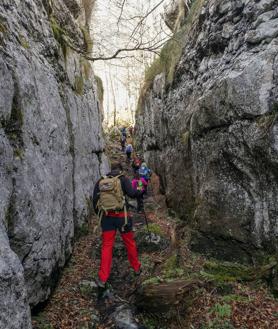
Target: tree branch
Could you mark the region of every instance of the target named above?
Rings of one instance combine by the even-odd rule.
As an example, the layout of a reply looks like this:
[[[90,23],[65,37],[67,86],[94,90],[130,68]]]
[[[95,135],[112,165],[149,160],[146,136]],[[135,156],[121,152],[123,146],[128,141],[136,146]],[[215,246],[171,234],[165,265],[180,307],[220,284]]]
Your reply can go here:
[[[160,2],[149,11],[142,17],[136,26],[133,30],[130,36],[130,40],[132,38],[140,26],[148,16],[156,10],[165,0],[161,0]]]
[[[117,25],[119,28],[119,24],[122,17],[124,7],[127,0],[123,0],[123,1],[120,7],[120,14],[117,21]]]

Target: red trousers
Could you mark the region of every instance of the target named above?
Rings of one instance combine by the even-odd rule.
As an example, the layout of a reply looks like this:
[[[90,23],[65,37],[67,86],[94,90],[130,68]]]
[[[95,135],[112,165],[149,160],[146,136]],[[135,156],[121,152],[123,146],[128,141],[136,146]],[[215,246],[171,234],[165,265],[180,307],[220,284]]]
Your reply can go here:
[[[116,230],[111,231],[106,231],[102,232],[102,243],[101,258],[101,262],[99,272],[99,277],[102,282],[106,282],[109,278],[111,269],[113,248],[116,235]],[[122,233],[121,236],[126,248],[127,252],[128,259],[132,268],[137,272],[140,268],[141,265],[138,259],[137,247],[134,238],[134,232],[129,232],[127,233]]]

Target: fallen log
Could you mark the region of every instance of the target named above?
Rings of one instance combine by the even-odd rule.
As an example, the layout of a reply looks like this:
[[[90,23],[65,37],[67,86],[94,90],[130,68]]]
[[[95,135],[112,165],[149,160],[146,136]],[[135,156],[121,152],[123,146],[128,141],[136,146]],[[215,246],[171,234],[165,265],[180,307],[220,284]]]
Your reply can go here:
[[[185,311],[192,303],[196,297],[198,290],[203,284],[201,281],[194,279],[176,279],[166,282],[158,282],[154,283],[146,281],[145,283],[143,282],[141,286],[137,289],[135,297],[135,302],[138,309],[149,312],[158,313],[162,313],[174,311],[178,310],[181,311],[181,310]]]

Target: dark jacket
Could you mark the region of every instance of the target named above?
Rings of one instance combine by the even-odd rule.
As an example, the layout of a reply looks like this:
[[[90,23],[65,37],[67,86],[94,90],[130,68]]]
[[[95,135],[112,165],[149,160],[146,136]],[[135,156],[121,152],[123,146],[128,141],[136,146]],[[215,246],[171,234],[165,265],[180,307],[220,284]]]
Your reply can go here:
[[[128,177],[127,177],[123,175],[123,176],[120,177],[121,185],[124,195],[129,197],[132,198],[137,198],[141,196],[141,191],[134,190],[132,187],[132,184]],[[96,184],[94,189],[93,198],[93,206],[96,213],[98,213],[97,205],[99,198],[99,180]],[[112,176],[114,177],[120,175],[120,172],[118,171],[112,171],[106,176]]]

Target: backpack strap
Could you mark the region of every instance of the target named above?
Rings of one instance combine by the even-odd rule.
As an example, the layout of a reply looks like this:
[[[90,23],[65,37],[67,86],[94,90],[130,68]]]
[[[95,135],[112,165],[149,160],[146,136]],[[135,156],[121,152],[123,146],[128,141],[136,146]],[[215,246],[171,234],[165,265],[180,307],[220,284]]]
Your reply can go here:
[[[125,219],[124,225],[125,227],[128,223],[127,212],[127,208],[125,203],[124,207],[124,211]]]
[[[124,203],[124,214],[125,218],[124,225],[122,226],[122,230],[124,233],[124,228],[128,223],[127,209],[126,204],[126,200],[124,196],[123,195]],[[101,225],[101,221],[103,217],[104,213],[107,213],[107,210],[103,209],[99,209],[97,217],[98,215],[99,219],[99,228]],[[124,175],[122,174],[120,174],[116,176],[102,176],[101,179],[108,178],[106,177],[113,178],[119,178]],[[98,207],[98,204],[97,205]]]

